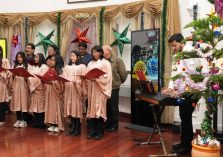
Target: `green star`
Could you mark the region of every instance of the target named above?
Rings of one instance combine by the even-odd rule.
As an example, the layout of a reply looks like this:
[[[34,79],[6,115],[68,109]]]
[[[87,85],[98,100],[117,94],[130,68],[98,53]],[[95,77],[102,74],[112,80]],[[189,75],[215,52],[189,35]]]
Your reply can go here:
[[[43,45],[45,55],[46,55],[48,46],[51,45],[57,45],[55,43],[50,40],[53,35],[55,30],[54,30],[46,36],[45,37],[42,33],[38,32],[38,34],[41,40],[40,41],[40,42],[35,45],[36,47],[42,45]]]
[[[118,45],[121,56],[122,56],[124,47],[124,44],[128,44],[131,43],[131,40],[126,37],[130,24],[128,24],[128,25],[124,30],[122,33],[117,32],[113,27],[114,35],[116,39],[111,45],[111,46]]]

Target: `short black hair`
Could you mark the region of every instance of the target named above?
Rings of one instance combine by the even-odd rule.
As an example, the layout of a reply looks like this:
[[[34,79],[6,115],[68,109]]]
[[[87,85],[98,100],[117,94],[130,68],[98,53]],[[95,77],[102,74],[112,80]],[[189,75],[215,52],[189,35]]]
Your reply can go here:
[[[78,42],[78,47],[82,47],[87,48],[87,46],[86,42],[80,42],[79,44]]]
[[[184,38],[182,34],[180,33],[175,33],[177,34],[173,34],[168,40],[168,43],[170,43],[174,41],[178,42],[182,42]]]
[[[30,46],[32,47],[30,48],[35,50],[35,45],[32,43],[28,43],[24,46]]]
[[[101,46],[97,45],[95,46],[91,49],[91,53],[93,57],[94,60],[93,51],[94,50],[100,53],[100,59],[103,59],[104,58],[103,54],[104,54],[103,48]]]

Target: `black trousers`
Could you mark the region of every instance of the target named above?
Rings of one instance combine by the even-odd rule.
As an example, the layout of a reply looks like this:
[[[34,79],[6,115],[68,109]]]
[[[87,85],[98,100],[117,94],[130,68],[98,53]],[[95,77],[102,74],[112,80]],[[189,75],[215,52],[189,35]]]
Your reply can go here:
[[[16,116],[17,120],[21,120],[20,121],[22,120],[27,121],[27,112],[16,111]]]
[[[0,122],[4,122],[5,120],[5,114],[7,107],[7,102],[1,102],[0,105]]]
[[[193,131],[192,118],[192,114],[194,110],[194,106],[193,108],[192,103],[190,100],[190,98],[189,98],[183,101],[182,104],[179,105],[180,116],[181,120],[181,129],[182,127],[181,136],[181,142],[185,147],[189,147],[191,146],[191,142],[193,139]]]
[[[118,128],[119,114],[119,88],[117,89],[113,89],[111,94],[111,98],[107,100],[107,118],[106,127],[111,128],[116,128],[116,129]]]

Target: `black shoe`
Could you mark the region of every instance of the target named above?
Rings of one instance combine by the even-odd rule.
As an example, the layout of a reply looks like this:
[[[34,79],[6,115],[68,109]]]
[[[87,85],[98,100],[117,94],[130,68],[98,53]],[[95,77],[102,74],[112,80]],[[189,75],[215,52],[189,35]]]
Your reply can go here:
[[[73,131],[75,132],[71,135],[73,136],[77,136],[81,134],[81,133],[80,129],[77,129]]]
[[[171,153],[179,155],[183,155],[191,153],[191,148],[186,148],[180,147],[182,148],[174,149],[172,150]]]
[[[96,137],[96,134],[88,134],[87,138],[90,139],[92,139]]]
[[[104,128],[104,130],[109,130],[111,128],[110,125],[105,125]]]
[[[110,132],[114,132],[117,131],[117,128],[111,127],[113,128],[110,128],[106,131]]]
[[[173,144],[172,149],[177,149],[182,147],[183,146],[182,143],[179,143],[174,145]]]
[[[103,138],[103,134],[98,134],[95,136],[95,140],[101,140]]]
[[[42,124],[44,125],[38,125],[38,128],[41,129],[46,129],[47,128],[46,125]]]
[[[75,127],[73,125],[66,133],[66,135],[73,135],[75,131]]]

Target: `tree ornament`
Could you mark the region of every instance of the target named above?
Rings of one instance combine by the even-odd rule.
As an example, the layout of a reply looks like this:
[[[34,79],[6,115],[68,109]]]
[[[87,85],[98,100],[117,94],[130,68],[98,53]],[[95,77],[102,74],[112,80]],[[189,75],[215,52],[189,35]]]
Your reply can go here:
[[[178,105],[184,104],[183,103],[184,100],[181,98],[177,98],[176,102],[177,104]]]
[[[220,89],[220,85],[218,84],[214,84],[212,87],[212,89],[216,91]]]
[[[213,68],[209,68],[211,69],[210,73],[213,74],[217,74],[219,72],[220,68],[218,67],[211,67]]]
[[[201,72],[203,68],[202,64],[201,66],[197,67],[196,66],[196,71],[199,72]]]
[[[195,107],[196,107],[197,104],[196,103],[192,103],[192,106]]]
[[[208,97],[207,101],[210,103],[214,102],[214,98],[210,97]]]

